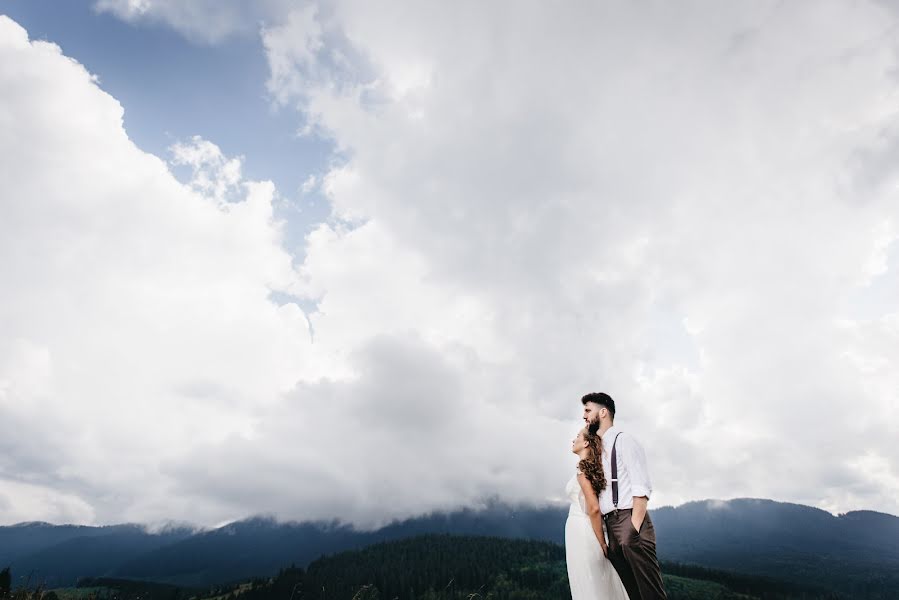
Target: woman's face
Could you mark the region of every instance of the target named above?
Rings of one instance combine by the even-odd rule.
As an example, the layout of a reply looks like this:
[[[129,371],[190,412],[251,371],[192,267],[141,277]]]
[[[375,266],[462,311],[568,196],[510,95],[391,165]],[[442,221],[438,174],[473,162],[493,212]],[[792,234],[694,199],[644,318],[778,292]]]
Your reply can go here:
[[[576,454],[585,447],[584,433],[584,429],[581,429],[572,441],[572,452]]]

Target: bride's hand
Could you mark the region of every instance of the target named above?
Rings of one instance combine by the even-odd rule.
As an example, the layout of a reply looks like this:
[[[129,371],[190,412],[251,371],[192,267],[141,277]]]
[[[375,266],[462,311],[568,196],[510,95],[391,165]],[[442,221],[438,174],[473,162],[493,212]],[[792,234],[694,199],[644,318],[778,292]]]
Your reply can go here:
[[[603,543],[602,545],[601,543],[601,549],[605,557],[608,558],[609,549],[608,544]]]

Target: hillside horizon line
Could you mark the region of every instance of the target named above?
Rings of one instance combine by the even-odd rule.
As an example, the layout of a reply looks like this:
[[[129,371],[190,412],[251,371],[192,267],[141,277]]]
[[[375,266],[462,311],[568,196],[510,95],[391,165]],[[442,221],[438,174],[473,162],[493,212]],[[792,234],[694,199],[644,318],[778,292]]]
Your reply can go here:
[[[174,519],[155,522],[113,522],[100,524],[67,522],[55,523],[40,520],[24,521],[8,524],[0,524],[0,528],[18,528],[43,526],[56,527],[78,527],[93,528],[116,527],[135,527],[140,528],[151,534],[180,529],[187,529],[197,533],[218,530],[235,524],[257,522],[265,522],[280,525],[312,525],[333,528],[346,528],[359,532],[367,532],[414,520],[466,513],[476,514],[498,510],[520,511],[525,510],[555,510],[567,508],[567,502],[537,504],[523,503],[512,504],[492,497],[480,506],[464,506],[449,510],[437,510],[412,514],[402,518],[396,518],[380,522],[371,527],[360,527],[350,521],[344,521],[336,517],[329,519],[283,519],[273,513],[263,512],[250,514],[240,518],[207,526]],[[690,500],[677,505],[664,505],[649,509],[653,511],[674,510],[695,505],[705,504],[714,510],[718,503],[723,510],[735,503],[768,503],[784,506],[793,506],[820,512],[837,519],[847,516],[859,514],[880,515],[899,519],[899,515],[871,509],[858,509],[837,513],[818,507],[799,503],[768,498],[746,497],[738,497],[727,499],[710,498],[699,500]]]

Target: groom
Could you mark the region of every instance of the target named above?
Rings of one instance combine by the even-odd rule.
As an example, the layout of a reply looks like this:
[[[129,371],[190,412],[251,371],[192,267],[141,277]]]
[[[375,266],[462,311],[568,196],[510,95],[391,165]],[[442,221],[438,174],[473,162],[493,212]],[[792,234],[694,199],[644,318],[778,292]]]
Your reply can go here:
[[[664,590],[660,568],[657,559],[654,527],[647,511],[647,505],[652,489],[643,449],[633,437],[614,426],[615,402],[609,395],[604,393],[591,393],[583,396],[584,418],[592,432],[598,432],[602,440],[602,463],[608,484],[599,495],[600,507],[609,537],[608,557],[618,573],[631,600],[665,600],[667,596]],[[616,459],[612,466],[612,456]]]

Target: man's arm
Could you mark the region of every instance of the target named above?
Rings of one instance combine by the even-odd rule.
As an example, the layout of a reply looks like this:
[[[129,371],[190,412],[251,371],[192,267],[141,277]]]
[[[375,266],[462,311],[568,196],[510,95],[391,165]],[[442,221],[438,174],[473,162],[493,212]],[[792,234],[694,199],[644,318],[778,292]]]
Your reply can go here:
[[[629,436],[624,447],[627,454],[626,458],[630,476],[633,498],[633,507],[631,519],[635,528],[639,533],[645,518],[648,506],[648,501],[652,491],[652,487],[650,479],[644,450],[636,440]]]
[[[637,532],[639,532],[641,528],[646,515],[648,503],[648,497],[644,496],[635,496],[633,499],[633,508],[631,518],[633,524]]]

